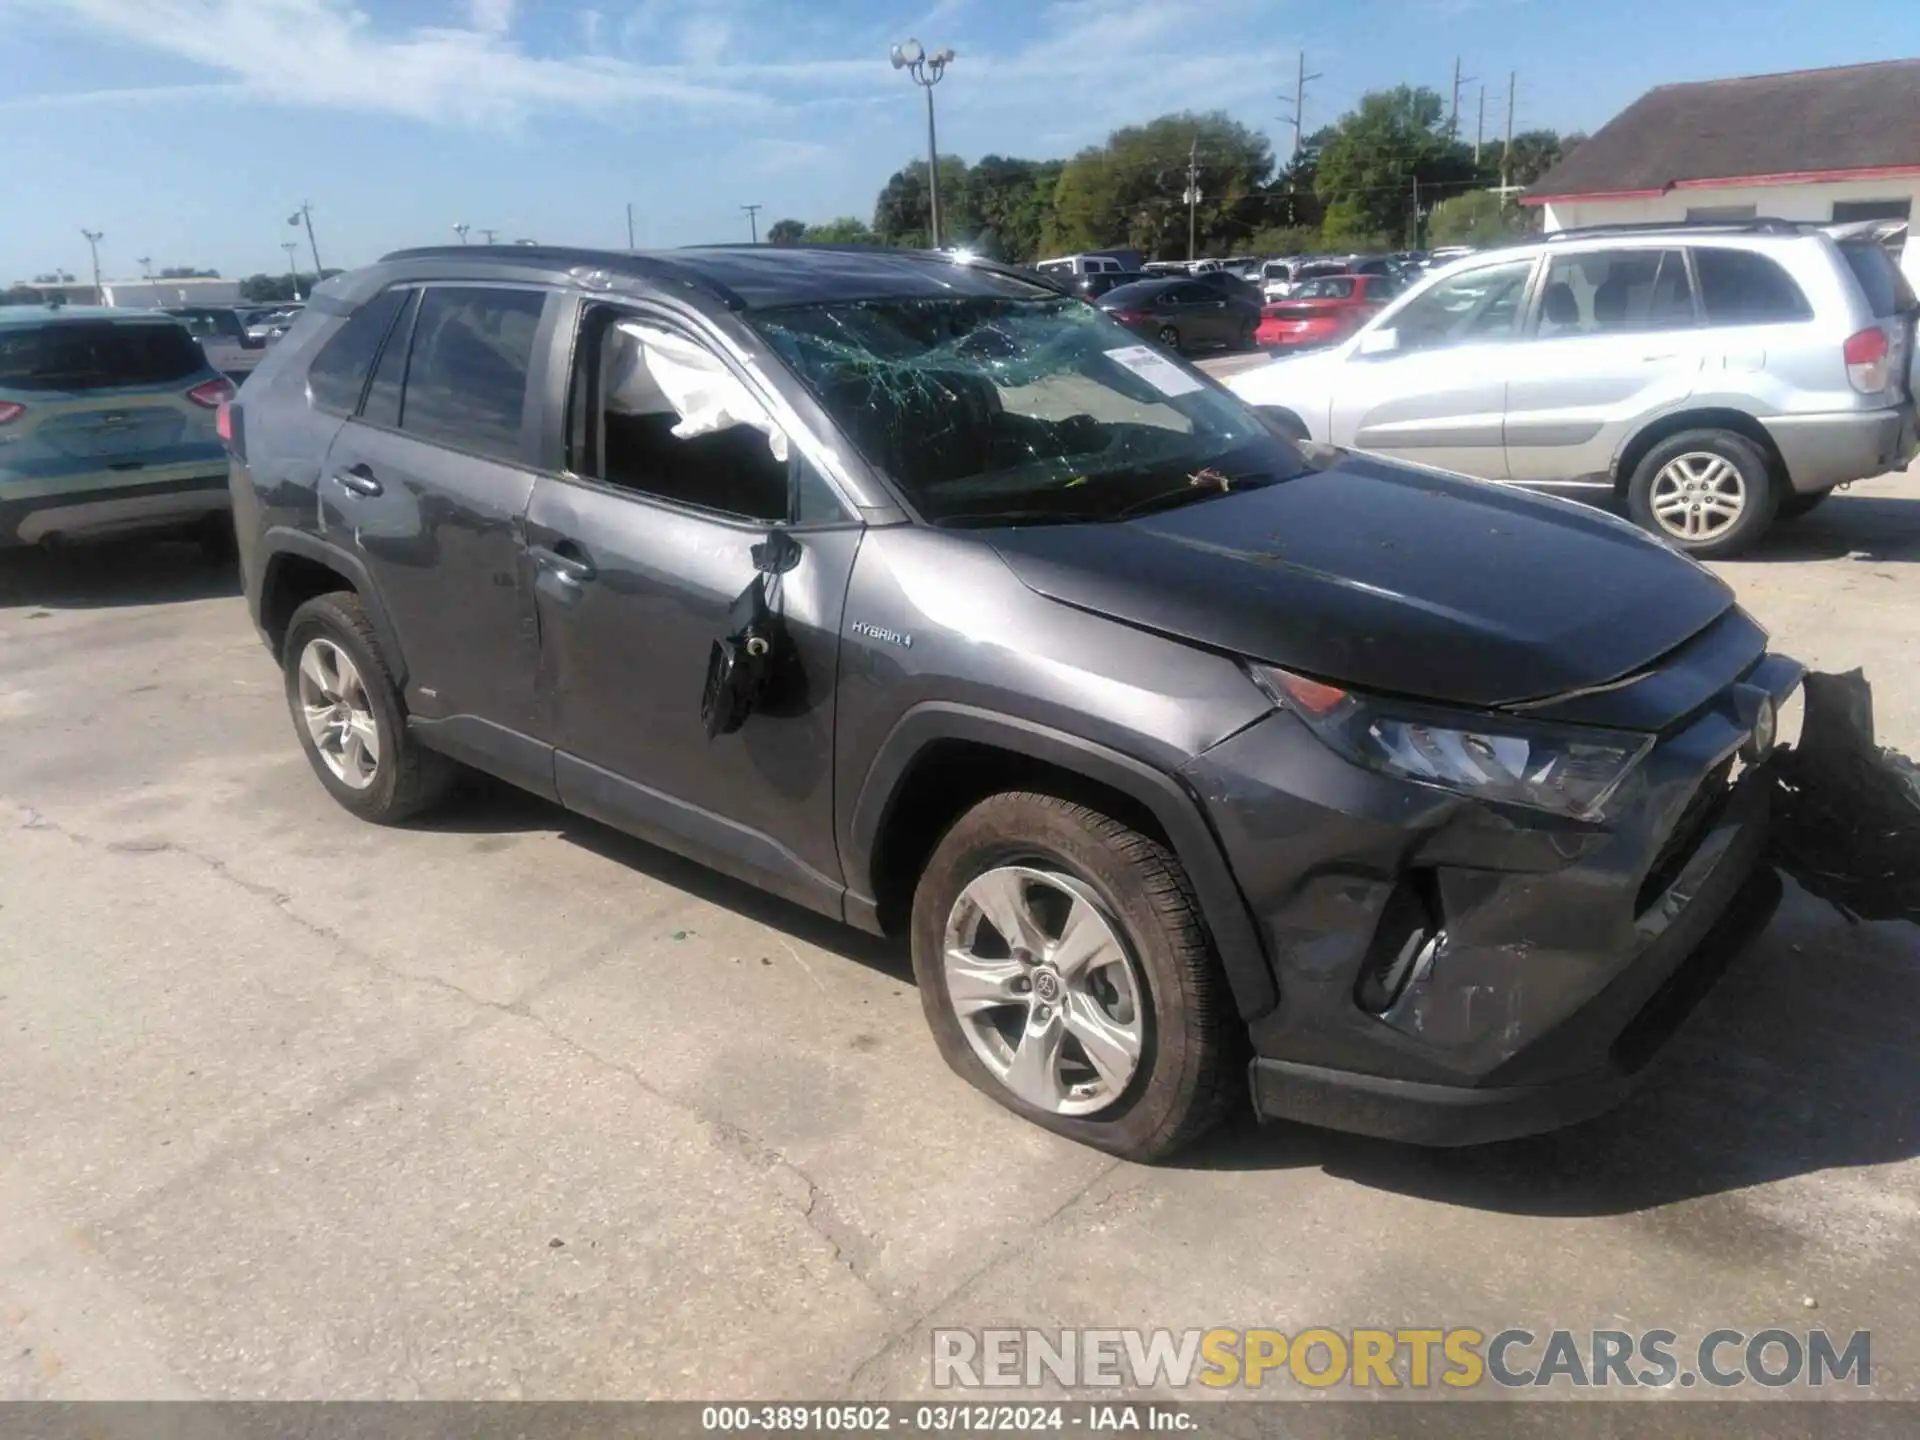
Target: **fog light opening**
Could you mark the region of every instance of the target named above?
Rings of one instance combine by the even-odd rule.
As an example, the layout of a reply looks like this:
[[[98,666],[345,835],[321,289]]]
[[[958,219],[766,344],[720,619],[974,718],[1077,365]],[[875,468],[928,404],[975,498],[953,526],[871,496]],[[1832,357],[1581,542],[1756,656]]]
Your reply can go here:
[[[1446,937],[1438,899],[1437,883],[1432,870],[1416,870],[1402,879],[1388,898],[1354,987],[1356,1004],[1373,1015],[1384,1016],[1410,991],[1415,980],[1429,972]]]

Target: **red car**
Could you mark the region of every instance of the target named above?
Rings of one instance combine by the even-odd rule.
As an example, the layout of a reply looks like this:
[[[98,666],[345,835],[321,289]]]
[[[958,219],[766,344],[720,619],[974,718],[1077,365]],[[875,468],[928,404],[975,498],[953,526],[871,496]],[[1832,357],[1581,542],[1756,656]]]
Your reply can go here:
[[[1300,283],[1286,299],[1264,305],[1254,341],[1261,348],[1287,350],[1329,345],[1344,340],[1400,292],[1398,282],[1389,276],[1374,274],[1313,277]]]

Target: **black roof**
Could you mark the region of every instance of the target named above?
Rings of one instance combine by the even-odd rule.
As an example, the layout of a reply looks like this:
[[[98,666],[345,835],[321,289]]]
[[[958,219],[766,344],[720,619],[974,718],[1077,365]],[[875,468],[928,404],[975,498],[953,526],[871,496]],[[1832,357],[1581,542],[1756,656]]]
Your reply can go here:
[[[1060,293],[1058,287],[1025,272],[989,262],[963,261],[943,252],[884,249],[879,247],[717,246],[658,251],[626,251],[520,245],[488,246],[455,245],[398,251],[383,257],[383,262],[439,260],[561,272],[590,271],[705,289],[736,309],[752,309],[874,298],[1019,297]]]
[[[1819,176],[1848,171],[1920,170],[1920,58],[1870,64],[1660,86],[1647,93],[1585,141],[1525,194],[1530,202],[1585,196],[1661,193],[1684,182]]]

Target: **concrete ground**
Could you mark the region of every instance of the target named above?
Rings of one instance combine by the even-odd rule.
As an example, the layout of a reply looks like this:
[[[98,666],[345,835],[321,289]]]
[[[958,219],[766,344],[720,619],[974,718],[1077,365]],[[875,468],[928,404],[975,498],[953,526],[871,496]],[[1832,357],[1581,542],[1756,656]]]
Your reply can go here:
[[[275,673],[225,575],[180,546],[0,558],[0,1397],[909,1397],[929,1392],[929,1329],[946,1325],[1604,1327],[1873,1329],[1876,1389],[1920,1399],[1920,939],[1902,925],[1853,926],[1798,892],[1674,1044],[1669,1071],[1626,1110],[1565,1134],[1474,1151],[1430,1153],[1298,1129],[1234,1124],[1167,1169],[1116,1163],[1017,1121],[947,1073],[926,1033],[904,955],[537,801],[490,789],[417,829],[360,825],[325,798],[295,744]],[[1860,485],[1725,571],[1783,648],[1823,667],[1867,666],[1887,741],[1920,750],[1920,475]]]

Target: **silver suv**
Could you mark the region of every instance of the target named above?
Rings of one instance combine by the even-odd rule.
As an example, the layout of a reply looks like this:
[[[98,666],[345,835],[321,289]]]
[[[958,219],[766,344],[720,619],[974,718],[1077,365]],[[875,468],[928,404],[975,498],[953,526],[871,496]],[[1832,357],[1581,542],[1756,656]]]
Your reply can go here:
[[[1805,514],[1838,485],[1901,467],[1916,453],[1912,375],[1916,297],[1872,226],[1816,227],[1766,220],[1719,226],[1610,227],[1568,232],[1474,256],[1436,273],[1335,349],[1262,367],[1234,378],[1230,386],[1298,436],[1585,498],[1619,497],[1640,526],[1695,556],[1726,556],[1754,541],[1776,517]]]

